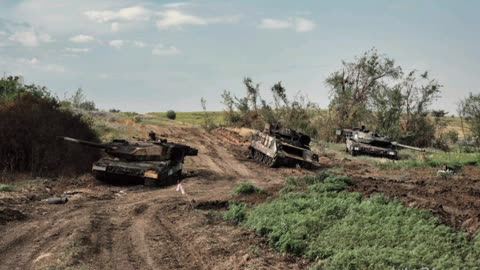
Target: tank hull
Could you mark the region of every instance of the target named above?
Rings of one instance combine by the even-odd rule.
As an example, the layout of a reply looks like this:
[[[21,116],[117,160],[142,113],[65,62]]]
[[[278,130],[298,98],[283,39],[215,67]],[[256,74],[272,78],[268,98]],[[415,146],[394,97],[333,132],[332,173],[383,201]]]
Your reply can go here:
[[[305,168],[311,168],[318,165],[318,155],[314,154],[310,149],[291,144],[280,139],[260,131],[256,136],[253,137],[249,148],[249,157],[255,160],[256,162],[261,163],[270,167],[287,166],[294,166],[299,165]]]
[[[183,162],[167,161],[137,162],[131,162],[121,161],[109,158],[104,158],[92,164],[92,172],[97,179],[109,183],[128,184],[132,183],[143,184],[150,186],[162,186],[174,184],[180,179],[183,167]]]
[[[350,153],[352,156],[361,155],[366,155],[378,157],[383,157],[396,160],[397,158],[398,160],[398,151],[394,149],[390,148],[386,148],[380,147],[358,142],[353,140],[347,137],[346,142],[346,151]]]

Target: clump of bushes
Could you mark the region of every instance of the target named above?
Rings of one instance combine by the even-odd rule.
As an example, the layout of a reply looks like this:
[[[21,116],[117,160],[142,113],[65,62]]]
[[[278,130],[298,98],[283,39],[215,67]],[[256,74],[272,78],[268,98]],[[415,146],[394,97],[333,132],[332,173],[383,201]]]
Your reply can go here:
[[[274,248],[281,252],[286,252],[307,258],[314,261],[314,269],[419,269],[423,267],[439,269],[475,269],[480,251],[480,235],[470,241],[465,233],[459,232],[441,224],[430,212],[405,207],[400,203],[378,195],[370,198],[364,198],[361,194],[349,192],[345,190],[352,182],[350,178],[329,173],[323,173],[319,175],[288,179],[280,197],[268,203],[257,207],[247,212],[244,206],[234,205],[227,213],[229,218],[255,230],[266,237]]]
[[[250,194],[263,192],[263,191],[252,184],[248,182],[247,182],[239,185],[235,188],[233,193],[236,195],[246,195]]]
[[[58,140],[55,136],[68,136],[98,142],[98,138],[91,126],[91,122],[86,121],[82,116],[61,108],[59,101],[51,96],[49,92],[43,87],[33,86],[25,86],[16,81],[12,82],[7,79],[1,79],[0,84],[0,104],[0,170],[7,172],[28,172],[34,175],[52,176],[66,173],[71,174],[83,172],[89,170],[92,162],[99,158],[99,151],[95,149],[82,147],[78,145],[72,145]]]
[[[166,117],[169,119],[174,120],[176,119],[176,115],[175,111],[171,110],[169,110],[168,112],[167,110]]]

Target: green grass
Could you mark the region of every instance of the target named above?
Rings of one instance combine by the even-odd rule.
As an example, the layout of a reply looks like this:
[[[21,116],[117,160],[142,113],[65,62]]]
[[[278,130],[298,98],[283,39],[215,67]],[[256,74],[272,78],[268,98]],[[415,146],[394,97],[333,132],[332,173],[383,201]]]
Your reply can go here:
[[[430,212],[404,207],[401,203],[379,196],[364,198],[361,194],[343,191],[352,182],[348,177],[338,176],[327,173],[321,175],[287,179],[285,187],[278,198],[268,203],[247,211],[244,205],[231,207],[229,217],[245,226],[255,229],[258,233],[265,236],[276,250],[308,258],[314,262],[313,269],[419,269],[423,267],[439,269],[478,269],[478,258],[480,258],[480,234],[470,241],[466,233],[458,232],[442,224]]]
[[[233,192],[236,195],[246,195],[255,193],[259,193],[263,192],[263,191],[252,184],[248,182],[246,182],[241,184],[236,187],[235,188]]]
[[[176,121],[193,125],[199,126],[203,124],[205,120],[205,112],[176,112],[176,119],[173,121]],[[207,113],[212,120],[215,125],[224,125],[224,113],[221,111],[211,111]],[[166,121],[170,120],[166,116],[166,112],[154,112],[148,114],[155,116],[155,118],[146,120],[146,124],[152,121],[155,122],[162,121]]]
[[[15,191],[15,187],[11,185],[1,184],[0,185],[0,192],[10,192]]]
[[[480,166],[480,153],[464,153],[442,152],[437,152],[432,154],[426,155],[424,159],[421,158],[421,154],[414,155],[409,157],[409,159],[394,162],[380,163],[378,162],[374,164],[381,169],[407,169],[414,168],[437,167],[448,166],[458,170],[462,168],[467,165]]]

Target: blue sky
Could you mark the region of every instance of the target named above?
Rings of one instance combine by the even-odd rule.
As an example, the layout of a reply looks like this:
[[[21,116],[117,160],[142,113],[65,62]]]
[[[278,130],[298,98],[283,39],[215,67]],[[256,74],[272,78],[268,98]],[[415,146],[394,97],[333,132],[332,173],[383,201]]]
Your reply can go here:
[[[192,1],[188,2],[119,0],[113,1],[64,1],[42,0],[12,1],[0,0],[0,71],[9,75],[22,74],[27,82],[45,85],[60,97],[81,87],[89,98],[94,100],[101,109],[117,108],[126,111],[150,112],[172,109],[179,111],[201,111],[200,97],[206,98],[208,110],[222,109],[220,95],[225,88],[240,96],[245,92],[242,83],[243,76],[249,76],[261,84],[263,96],[268,97],[270,88],[276,81],[282,81],[291,97],[300,91],[324,108],[328,105],[328,90],[324,83],[325,78],[340,67],[342,60],[350,60],[373,47],[393,58],[405,69],[427,70],[444,85],[442,96],[434,106],[454,113],[459,99],[471,92],[478,92],[480,63],[480,17],[476,15],[480,9],[480,1],[444,1],[438,0],[372,1]]]

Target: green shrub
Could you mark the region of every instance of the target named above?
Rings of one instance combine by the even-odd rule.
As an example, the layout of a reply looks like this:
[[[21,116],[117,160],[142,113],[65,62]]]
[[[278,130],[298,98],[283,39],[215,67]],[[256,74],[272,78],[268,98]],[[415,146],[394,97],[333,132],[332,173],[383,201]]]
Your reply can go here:
[[[238,185],[234,190],[234,194],[237,195],[245,195],[262,192],[262,190],[256,187],[252,184],[248,182]]]
[[[469,241],[465,233],[456,231],[440,223],[430,212],[405,207],[399,202],[389,200],[380,195],[365,199],[361,194],[342,191],[352,182],[349,178],[325,173],[321,175],[295,179],[288,179],[286,185],[291,187],[291,191],[284,191],[280,197],[266,204],[258,206],[247,213],[244,225],[254,229],[269,240],[275,249],[311,259],[314,263],[314,269],[417,269],[424,267],[439,269],[469,269],[477,267],[480,250],[480,235]]]
[[[227,221],[232,222],[237,224],[242,222],[245,220],[246,216],[246,212],[247,206],[243,203],[231,203],[227,212],[224,213],[224,219]]]
[[[168,112],[167,110],[166,117],[169,119],[174,120],[176,119],[176,115],[175,111],[171,110],[169,110]]]
[[[1,184],[0,185],[0,192],[11,192],[15,190],[15,187],[11,185]]]

